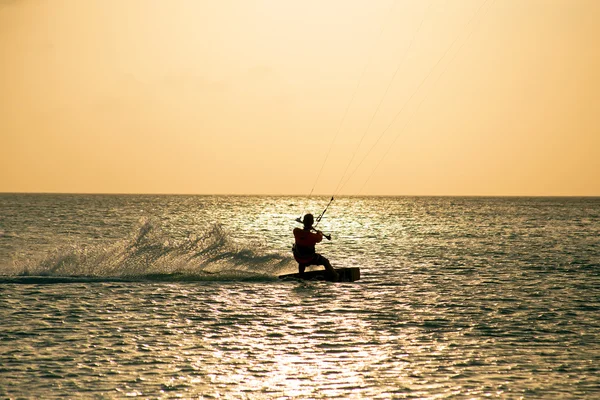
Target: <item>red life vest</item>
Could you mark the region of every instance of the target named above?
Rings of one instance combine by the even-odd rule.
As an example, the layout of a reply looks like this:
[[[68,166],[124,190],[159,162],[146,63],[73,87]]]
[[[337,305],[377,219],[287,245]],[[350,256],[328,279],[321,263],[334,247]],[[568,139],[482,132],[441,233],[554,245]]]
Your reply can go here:
[[[315,244],[321,242],[323,238],[322,232],[314,233],[309,230],[299,228],[295,228],[293,232],[295,239],[295,244],[293,249],[294,257],[298,263],[304,263],[312,261],[316,252],[315,249]]]

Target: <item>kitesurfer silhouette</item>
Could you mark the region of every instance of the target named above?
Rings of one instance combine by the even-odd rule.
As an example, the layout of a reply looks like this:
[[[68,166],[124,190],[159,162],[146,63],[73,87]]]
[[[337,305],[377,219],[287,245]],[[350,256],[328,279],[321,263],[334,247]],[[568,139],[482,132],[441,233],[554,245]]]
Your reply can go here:
[[[303,274],[307,266],[316,265],[321,265],[325,267],[329,276],[335,281],[339,281],[339,276],[330,263],[329,260],[320,254],[316,253],[315,245],[323,240],[323,233],[313,228],[314,218],[310,213],[305,215],[302,221],[304,228],[294,228],[293,233],[295,238],[295,242],[293,249],[294,258],[298,263],[300,276]]]

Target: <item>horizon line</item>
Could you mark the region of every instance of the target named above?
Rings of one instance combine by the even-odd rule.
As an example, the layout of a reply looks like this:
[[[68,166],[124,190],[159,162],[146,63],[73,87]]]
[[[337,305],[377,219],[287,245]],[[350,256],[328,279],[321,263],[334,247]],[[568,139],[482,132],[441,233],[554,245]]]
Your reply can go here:
[[[596,195],[581,195],[575,194],[559,195],[529,194],[359,194],[341,194],[337,195],[325,194],[314,194],[310,195],[304,194],[288,194],[284,193],[276,194],[272,193],[254,194],[228,193],[179,193],[157,192],[60,192],[42,191],[38,192],[0,191],[0,195],[74,195],[137,196],[227,196],[250,197],[330,197],[338,198],[383,197],[460,197],[483,198],[582,198],[600,198],[600,194]]]

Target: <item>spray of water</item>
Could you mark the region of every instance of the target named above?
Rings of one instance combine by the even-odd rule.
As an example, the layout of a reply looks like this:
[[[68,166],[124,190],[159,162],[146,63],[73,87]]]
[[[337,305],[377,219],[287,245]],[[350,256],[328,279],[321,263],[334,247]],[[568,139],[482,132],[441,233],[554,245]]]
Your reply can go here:
[[[26,276],[112,278],[143,280],[219,280],[272,279],[282,271],[289,270],[293,262],[290,256],[267,251],[262,243],[237,241],[220,225],[216,224],[201,232],[193,233],[182,239],[174,239],[164,232],[156,221],[147,219],[141,221],[131,234],[123,239],[107,243],[92,245],[84,245],[74,242],[56,248],[35,258],[26,260],[15,260],[13,275]]]

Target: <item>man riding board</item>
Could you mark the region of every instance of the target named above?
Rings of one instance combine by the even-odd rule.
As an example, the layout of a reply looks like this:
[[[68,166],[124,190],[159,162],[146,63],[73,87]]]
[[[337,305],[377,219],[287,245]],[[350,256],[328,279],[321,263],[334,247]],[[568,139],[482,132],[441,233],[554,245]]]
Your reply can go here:
[[[339,276],[330,263],[328,259],[317,253],[316,254],[315,245],[323,240],[323,234],[321,231],[314,229],[312,226],[314,222],[314,218],[312,214],[306,214],[302,221],[304,228],[295,228],[293,232],[295,239],[295,243],[293,249],[294,258],[298,262],[300,275],[303,274],[307,266],[316,265],[320,265],[324,266],[328,273],[333,279],[335,281],[339,280]],[[313,228],[315,231],[316,232],[312,232]]]

